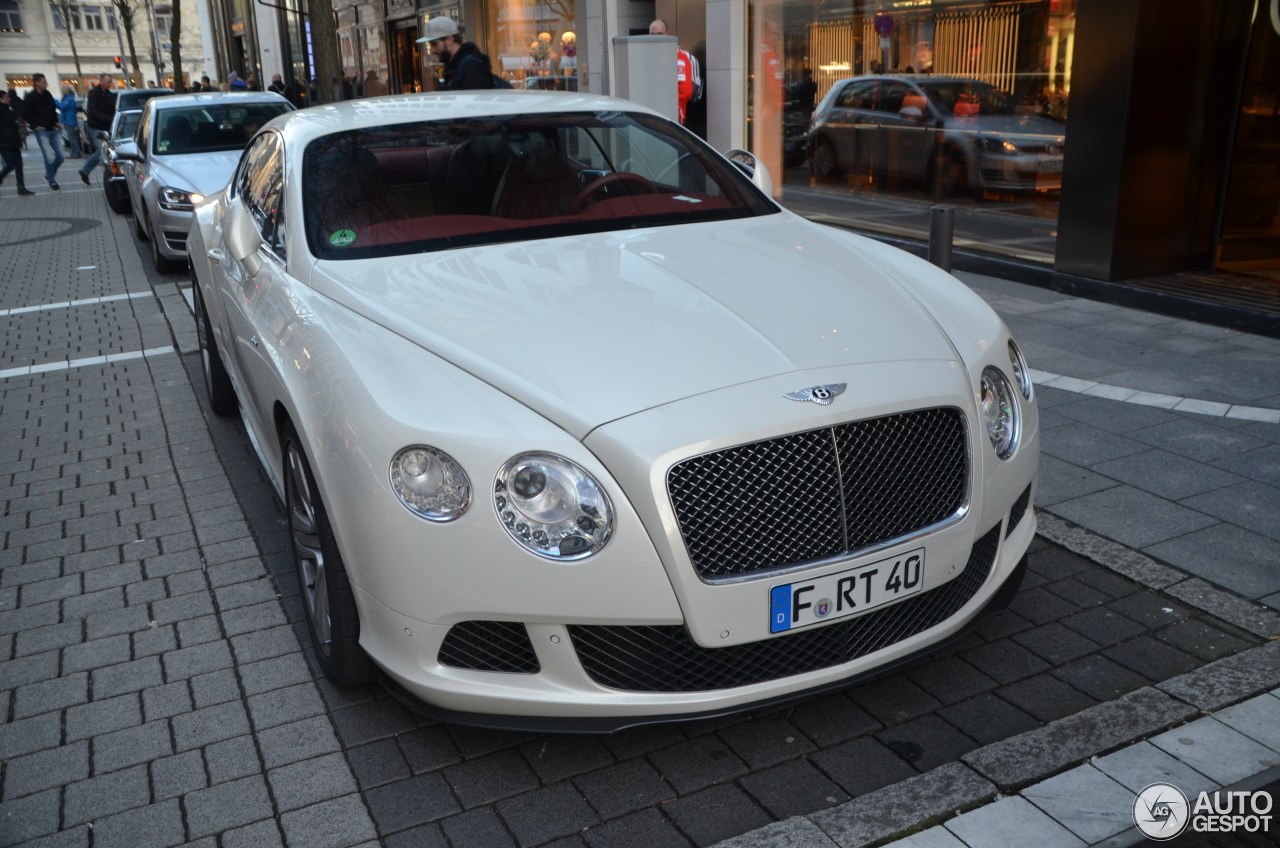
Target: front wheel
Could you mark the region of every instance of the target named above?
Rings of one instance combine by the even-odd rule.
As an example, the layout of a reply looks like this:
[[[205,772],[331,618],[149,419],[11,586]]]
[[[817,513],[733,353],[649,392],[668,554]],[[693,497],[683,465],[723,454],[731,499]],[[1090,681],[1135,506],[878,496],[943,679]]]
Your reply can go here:
[[[835,149],[830,140],[824,137],[820,137],[815,140],[811,154],[811,164],[813,176],[819,180],[827,180],[836,178],[841,174]]]
[[[291,548],[305,613],[318,661],[328,677],[339,686],[357,686],[372,682],[375,667],[359,644],[360,625],[353,592],[330,524],[303,447],[293,426],[285,423],[283,449],[286,507],[290,530]]]
[[[234,388],[220,356],[212,330],[211,322],[204,304],[199,283],[193,276],[193,297],[195,317],[202,368],[207,394],[212,410],[219,415],[232,415],[238,411],[238,403]]]

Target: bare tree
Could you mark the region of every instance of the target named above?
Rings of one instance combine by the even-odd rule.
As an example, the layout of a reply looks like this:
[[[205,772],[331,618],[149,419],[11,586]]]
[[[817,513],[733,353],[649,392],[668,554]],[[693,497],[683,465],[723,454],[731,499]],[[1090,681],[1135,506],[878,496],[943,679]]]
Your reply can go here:
[[[136,13],[138,9],[137,0],[110,0],[114,9],[117,23],[124,28],[128,48],[130,65],[132,69],[131,78],[141,81],[142,77],[140,66],[137,55],[135,41]]]
[[[173,71],[173,81],[172,88],[175,93],[185,93],[186,87],[183,72],[181,49],[181,0],[173,0],[171,16],[171,26],[169,35],[171,46],[171,59]]]
[[[79,13],[79,4],[70,0],[51,0],[51,4],[54,10],[60,17],[67,35],[73,55],[77,78],[82,80],[83,76],[74,33],[74,21],[78,19]]]
[[[309,19],[311,26],[311,36],[315,57],[316,93],[315,102],[324,103],[333,101],[342,97],[341,79],[342,69],[337,36],[335,14],[332,0],[308,0]]]

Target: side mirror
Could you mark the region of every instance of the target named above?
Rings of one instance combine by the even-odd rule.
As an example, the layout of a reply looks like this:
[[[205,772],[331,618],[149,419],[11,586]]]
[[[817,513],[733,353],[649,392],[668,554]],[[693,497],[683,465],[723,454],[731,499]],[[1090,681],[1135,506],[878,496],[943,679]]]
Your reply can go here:
[[[142,157],[135,141],[129,140],[120,143],[116,148],[115,155],[118,160],[138,162],[142,161]]]
[[[261,266],[261,260],[257,252],[262,243],[261,236],[248,210],[242,201],[237,200],[231,203],[223,226],[225,242],[230,258],[241,264],[248,274],[255,276]]]
[[[768,196],[773,197],[773,184],[769,172],[762,162],[753,154],[748,151],[740,149],[732,149],[724,155],[745,174],[750,177],[752,182]]]

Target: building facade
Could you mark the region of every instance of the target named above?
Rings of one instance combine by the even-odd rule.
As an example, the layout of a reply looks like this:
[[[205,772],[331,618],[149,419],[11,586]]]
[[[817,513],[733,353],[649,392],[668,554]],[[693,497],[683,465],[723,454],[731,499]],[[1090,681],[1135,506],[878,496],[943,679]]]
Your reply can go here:
[[[133,11],[133,53],[130,49],[127,30],[117,19],[117,12],[111,0],[69,4],[70,18],[66,21],[57,5],[36,0],[0,0],[0,71],[7,85],[24,92],[30,89],[32,74],[44,73],[56,94],[56,82],[72,85],[82,98],[101,73],[111,74],[118,86],[156,84],[170,87],[175,73],[171,65],[171,27],[174,0],[129,0]],[[187,80],[205,73],[207,27],[202,27],[202,12],[197,0],[181,0],[183,72]],[[135,51],[138,62],[138,70],[133,73],[132,60]]]

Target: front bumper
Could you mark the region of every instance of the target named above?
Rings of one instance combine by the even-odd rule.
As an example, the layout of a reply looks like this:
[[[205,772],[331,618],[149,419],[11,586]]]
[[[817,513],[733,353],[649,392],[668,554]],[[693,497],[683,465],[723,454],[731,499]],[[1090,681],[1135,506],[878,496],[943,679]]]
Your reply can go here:
[[[157,201],[152,201],[150,213],[151,236],[155,240],[158,251],[167,259],[185,261],[187,254],[187,242],[189,230],[193,219],[193,212],[189,210],[172,210],[163,208]]]
[[[479,643],[475,627],[469,635],[472,662],[506,663],[513,654],[537,667],[527,671],[485,671],[441,663],[442,652],[457,663],[459,654],[449,647],[457,628],[431,626],[400,615],[380,605],[361,637],[386,673],[389,690],[414,710],[448,721],[492,728],[587,733],[613,732],[639,725],[704,718],[780,704],[883,673],[964,634],[970,626],[1007,605],[1021,581],[1036,523],[1030,505],[1034,487],[1029,486],[1002,520],[982,535],[969,557],[961,577],[936,589],[858,617],[754,643],[722,648],[699,648],[680,636],[681,627],[602,627],[518,623],[495,632],[488,644]],[[738,681],[755,675],[767,679],[716,688],[669,692],[690,679]],[[510,635],[520,632],[526,641],[517,645]],[[786,674],[786,662],[794,663],[800,671]],[[377,603],[364,596],[361,605]]]

